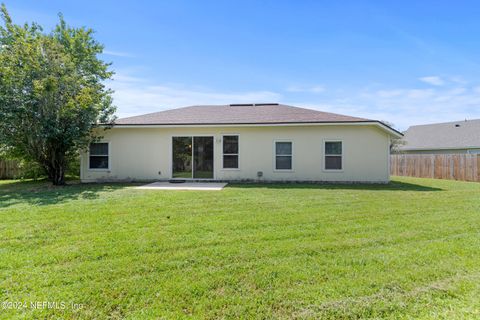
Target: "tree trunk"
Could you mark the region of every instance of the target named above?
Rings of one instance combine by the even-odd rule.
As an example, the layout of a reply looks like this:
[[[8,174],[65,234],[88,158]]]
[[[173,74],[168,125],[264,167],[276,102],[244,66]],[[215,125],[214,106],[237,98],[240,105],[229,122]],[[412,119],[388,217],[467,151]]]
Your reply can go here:
[[[54,154],[56,155],[52,155],[52,159],[50,160],[46,166],[46,170],[48,174],[48,178],[50,182],[51,181],[53,185],[65,185],[65,176],[66,162],[65,155],[61,154]]]
[[[57,166],[54,168],[54,172],[52,180],[53,185],[65,185],[65,171],[63,167],[61,166]]]

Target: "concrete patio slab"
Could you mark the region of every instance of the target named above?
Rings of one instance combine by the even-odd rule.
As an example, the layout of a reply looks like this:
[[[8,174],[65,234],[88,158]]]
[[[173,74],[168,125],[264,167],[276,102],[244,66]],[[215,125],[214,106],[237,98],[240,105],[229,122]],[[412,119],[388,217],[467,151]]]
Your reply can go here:
[[[181,183],[159,182],[152,183],[137,187],[134,189],[140,189],[163,190],[197,190],[214,191],[218,191],[223,189],[228,183],[204,182],[187,182]]]

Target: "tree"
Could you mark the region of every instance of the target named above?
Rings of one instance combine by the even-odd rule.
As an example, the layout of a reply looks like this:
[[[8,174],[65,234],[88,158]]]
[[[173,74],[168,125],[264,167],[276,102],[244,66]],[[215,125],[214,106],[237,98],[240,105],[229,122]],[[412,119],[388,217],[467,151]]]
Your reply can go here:
[[[405,141],[401,138],[391,137],[390,146],[390,152],[393,153],[400,153],[401,151],[401,147],[405,145]],[[394,124],[390,122],[386,121],[380,121],[382,122],[388,126],[392,128],[395,128]]]
[[[86,28],[73,28],[67,25],[60,13],[59,22],[51,33],[44,33],[42,27],[35,23],[27,24],[22,26],[14,24],[4,4],[0,8],[4,26],[0,26],[0,148],[10,155],[29,161],[33,161],[43,167],[53,185],[65,185],[65,172],[69,159],[81,150],[85,150],[92,141],[96,140],[102,131],[96,128],[107,128],[114,120],[115,108],[112,104],[111,90],[105,87],[104,81],[112,77],[113,72],[109,70],[110,64],[104,62],[97,57],[103,50],[103,46],[93,39],[93,30]]]

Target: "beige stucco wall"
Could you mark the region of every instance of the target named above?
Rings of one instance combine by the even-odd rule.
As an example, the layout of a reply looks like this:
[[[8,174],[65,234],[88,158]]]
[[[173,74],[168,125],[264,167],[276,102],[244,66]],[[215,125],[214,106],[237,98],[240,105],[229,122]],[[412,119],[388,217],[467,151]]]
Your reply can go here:
[[[155,128],[114,128],[103,132],[103,141],[110,142],[110,169],[106,171],[88,170],[88,153],[81,154],[81,180],[87,182],[114,180],[166,180],[171,178],[171,141],[173,136],[208,135],[214,136],[214,179],[219,180],[257,180],[257,171],[264,171],[261,180],[272,181],[322,181],[389,182],[389,134],[375,126],[336,126],[237,127]],[[330,172],[323,170],[323,142],[329,140],[343,140],[343,170],[339,172]],[[239,134],[239,170],[222,170],[222,144],[221,139],[223,134]],[[293,170],[286,172],[274,171],[274,140],[288,140],[293,142]]]

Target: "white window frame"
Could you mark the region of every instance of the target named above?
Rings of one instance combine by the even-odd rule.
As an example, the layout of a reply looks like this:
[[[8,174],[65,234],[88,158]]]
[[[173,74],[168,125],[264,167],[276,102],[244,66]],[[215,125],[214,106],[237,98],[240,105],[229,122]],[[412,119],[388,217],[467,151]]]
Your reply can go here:
[[[221,164],[222,162],[221,170],[226,171],[239,171],[240,169],[240,135],[235,133],[222,133],[221,136],[221,145],[222,151]],[[231,154],[229,153],[225,154],[224,151],[223,147],[224,145],[224,136],[237,136],[238,140],[238,153],[236,154]],[[224,168],[224,156],[226,155],[236,155],[238,160],[237,159],[238,163],[237,168]]]
[[[293,158],[294,150],[294,144],[292,140],[286,139],[275,139],[273,143],[273,171],[276,172],[293,172],[294,170],[294,156]],[[291,143],[291,153],[290,155],[286,154],[279,154],[278,156],[290,156],[291,158],[291,169],[277,169],[276,166],[276,160],[277,156],[276,152],[276,146],[277,142],[286,142]]]
[[[93,143],[107,143],[108,145],[108,168],[91,168],[90,163],[90,156],[91,158],[90,151],[90,146],[89,144],[88,153],[88,170],[91,171],[110,171],[111,169],[111,145],[110,141],[98,141]],[[95,156],[106,156],[104,155],[92,155]]]
[[[344,148],[345,144],[344,144],[343,140],[337,139],[324,139],[323,142],[323,149],[322,160],[323,164],[322,167],[323,171],[328,172],[343,172],[344,170]],[[341,154],[337,155],[327,155],[326,152],[326,143],[330,143],[328,142],[340,142],[342,145],[342,150]],[[327,169],[326,166],[326,157],[329,156],[341,156],[341,165],[342,169]]]

